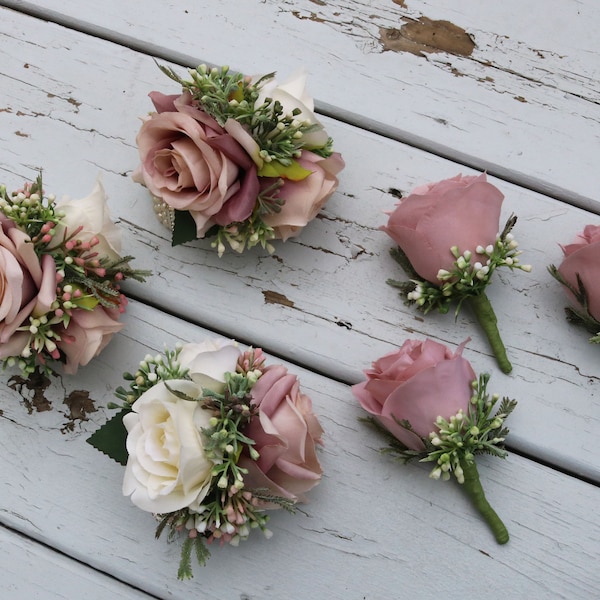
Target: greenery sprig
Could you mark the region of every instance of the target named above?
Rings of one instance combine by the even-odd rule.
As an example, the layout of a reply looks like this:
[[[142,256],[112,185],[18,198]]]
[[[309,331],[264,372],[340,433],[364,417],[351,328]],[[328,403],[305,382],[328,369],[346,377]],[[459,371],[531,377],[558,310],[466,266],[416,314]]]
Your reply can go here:
[[[301,148],[305,146],[304,135],[315,130],[315,125],[295,118],[301,113],[300,109],[294,109],[291,114],[285,114],[281,103],[267,97],[261,105],[256,105],[262,85],[274,77],[274,73],[267,74],[254,81],[238,73],[231,72],[228,66],[210,68],[203,64],[194,69],[188,69],[191,80],[182,79],[172,68],[158,65],[162,72],[181,85],[183,89],[189,91],[194,99],[201,105],[204,111],[211,116],[223,127],[228,119],[235,120],[244,125],[260,148],[260,156],[267,164],[276,161],[285,166],[290,166],[294,158],[299,158]],[[311,150],[323,157],[331,156],[333,142],[330,138],[325,146]]]
[[[588,340],[592,343],[600,343],[600,322],[592,316],[589,310],[589,303],[587,291],[579,274],[577,274],[577,287],[570,284],[560,273],[558,269],[555,265],[549,265],[548,270],[553,277],[570,291],[582,309],[578,310],[571,306],[565,308],[566,317],[568,321],[581,326],[594,335]]]

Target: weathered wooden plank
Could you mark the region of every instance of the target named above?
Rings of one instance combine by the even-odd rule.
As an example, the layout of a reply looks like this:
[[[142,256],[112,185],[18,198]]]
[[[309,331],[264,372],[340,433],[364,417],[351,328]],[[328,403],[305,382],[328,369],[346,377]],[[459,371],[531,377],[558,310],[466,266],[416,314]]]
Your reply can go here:
[[[466,310],[455,323],[452,315],[429,315],[424,321],[413,309],[403,306],[395,291],[384,283],[387,277],[403,277],[388,253],[391,243],[377,228],[385,221],[384,210],[392,208],[396,200],[389,190],[393,187],[407,193],[415,185],[457,174],[459,165],[329,119],[325,123],[347,161],[340,188],[320,216],[295,240],[279,245],[272,256],[256,251],[243,256],[228,254],[219,260],[207,240],[171,249],[166,230],[156,221],[146,192],[128,178],[138,159],[135,144],[139,116],[151,107],[145,95],[152,89],[169,90],[169,84],[148,57],[97,39],[37,21],[6,10],[0,36],[2,102],[0,106],[0,179],[16,186],[35,175],[34,168],[44,166],[47,190],[76,197],[87,195],[98,172],[102,172],[113,212],[125,228],[125,250],[139,257],[138,264],[156,273],[147,286],[129,285],[126,290],[187,319],[258,344],[279,355],[341,380],[356,382],[370,362],[410,337],[428,336],[455,345],[472,336],[467,355],[478,371],[492,371],[491,389],[518,398],[520,405],[512,420],[512,443],[516,448],[598,481],[600,472],[596,443],[600,414],[598,387],[597,348],[587,345],[586,333],[567,324],[563,317],[564,293],[546,271],[547,263],[560,261],[559,242],[568,242],[587,222],[596,222],[598,217],[527,190],[495,180],[506,195],[504,218],[514,211],[520,216],[515,233],[525,253],[522,259],[534,265],[533,274],[500,275],[489,291],[515,368],[510,378],[500,374],[489,354],[488,346]]]
[[[79,0],[4,0],[0,4],[31,12],[193,67],[200,62],[226,64],[248,73],[278,71],[282,74],[294,71],[301,62],[312,71],[311,89],[324,111],[451,158],[581,206],[599,210],[595,158],[600,130],[600,62],[593,24],[600,22],[600,8],[594,0],[564,3],[559,0],[532,0],[525,10],[519,0],[482,5],[477,0],[406,2],[387,0],[346,0],[342,2],[317,2],[310,0],[155,2],[149,10],[147,0],[108,0],[98,10]]]
[[[144,593],[71,559],[0,525],[0,567],[2,574],[1,586],[3,597],[12,600],[40,599],[47,600],[71,600],[75,598],[85,598],[89,600],[105,600],[110,597],[119,600],[149,600],[151,597]]]
[[[75,378],[55,379],[42,395],[53,404],[51,410],[29,412],[29,396],[6,388],[7,373],[2,375],[0,430],[0,473],[0,522],[161,599],[198,597],[225,600],[244,598],[396,598],[398,593],[422,597],[426,590],[450,589],[456,597],[475,594],[482,599],[497,598],[499,589],[508,597],[565,598],[595,598],[600,590],[595,572],[600,526],[597,516],[600,489],[517,456],[480,460],[480,472],[489,497],[513,535],[507,546],[498,546],[455,484],[431,481],[424,465],[402,466],[377,454],[382,441],[378,434],[358,421],[361,411],[347,386],[293,366],[326,431],[320,457],[325,473],[322,483],[310,493],[311,501],[296,517],[277,512],[269,523],[274,537],[268,541],[258,534],[236,548],[215,548],[206,569],[196,570],[196,579],[185,583],[175,581],[179,547],[154,540],[154,521],[120,494],[123,469],[85,443],[86,437],[112,413],[104,408],[121,379],[119,373],[148,352],[154,353],[177,339],[199,341],[208,333],[134,301],[127,315],[128,327],[116,336],[107,350]]]

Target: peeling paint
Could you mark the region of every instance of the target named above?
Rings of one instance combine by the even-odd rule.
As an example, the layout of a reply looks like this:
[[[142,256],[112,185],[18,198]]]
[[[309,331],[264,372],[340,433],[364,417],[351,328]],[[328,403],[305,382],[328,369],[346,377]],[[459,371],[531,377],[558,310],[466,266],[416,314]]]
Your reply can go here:
[[[408,52],[422,57],[427,53],[434,53],[443,52],[466,57],[470,56],[475,46],[473,39],[465,30],[447,21],[442,20],[434,21],[424,16],[416,20],[410,20],[399,29],[391,28],[379,28],[380,38],[384,51]]]
[[[293,16],[301,20],[308,20],[319,23],[323,23],[326,21],[325,20],[317,16],[315,13],[311,12],[309,16],[304,16],[298,11],[292,11]]]
[[[11,377],[8,382],[8,387],[20,394],[29,414],[32,414],[34,410],[38,412],[48,411],[52,409],[52,402],[45,397],[45,393],[51,382],[47,376],[37,369],[27,378],[17,375]],[[32,394],[27,394],[28,390]]]
[[[66,422],[61,430],[64,433],[74,430],[77,421],[86,421],[89,413],[98,411],[93,401],[89,396],[89,392],[84,390],[75,390],[65,397],[63,403],[68,407],[69,411]]]
[[[294,302],[290,300],[284,295],[274,291],[268,290],[262,292],[264,297],[265,304],[279,304],[288,307],[294,307]]]

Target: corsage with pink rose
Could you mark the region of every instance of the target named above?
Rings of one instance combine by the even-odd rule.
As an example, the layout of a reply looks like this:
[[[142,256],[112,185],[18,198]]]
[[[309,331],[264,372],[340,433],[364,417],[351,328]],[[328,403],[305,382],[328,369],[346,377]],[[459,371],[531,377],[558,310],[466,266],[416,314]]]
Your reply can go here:
[[[448,480],[453,475],[491,529],[498,544],[505,544],[510,536],[503,522],[488,502],[481,484],[475,458],[480,453],[504,458],[507,454],[504,445],[508,430],[503,423],[518,404],[505,396],[496,408],[500,395],[487,393],[489,374],[476,375],[471,365],[462,355],[465,342],[454,353],[445,346],[430,339],[424,341],[408,340],[398,349],[380,358],[365,372],[366,380],[353,386],[352,391],[364,409],[373,416],[367,420],[389,436],[390,445],[381,451],[405,462],[412,460],[434,463],[430,478]]]
[[[588,340],[592,343],[600,343],[600,288],[598,284],[600,276],[600,226],[592,225],[587,225],[571,244],[561,246],[564,256],[562,263],[558,268],[553,264],[548,267],[551,274],[564,286],[570,301],[571,305],[565,308],[567,320],[582,326],[594,335]]]
[[[123,375],[130,385],[115,390],[120,403],[108,406],[122,409],[88,439],[89,443],[126,467],[121,491],[139,508],[153,514],[158,523],[155,537],[167,529],[169,542],[182,537],[181,558],[178,573],[180,580],[192,577],[192,553],[203,566],[210,555],[208,546],[213,543],[237,545],[248,537],[253,529],[259,529],[269,538],[267,509],[282,508],[294,513],[296,503],[307,501],[305,493],[320,482],[322,472],[317,453],[323,431],[313,411],[310,398],[301,392],[298,378],[281,365],[268,365],[261,349],[241,350],[233,340],[210,339],[200,343],[181,344],[156,356],[147,355],[140,363],[136,372]]]
[[[120,282],[129,277],[142,281],[149,272],[131,269],[127,263],[134,257],[120,255],[121,247],[120,229],[111,220],[103,188],[99,180],[91,194],[84,199],[72,200],[66,197],[57,201],[54,195],[44,195],[41,173],[33,183],[27,183],[19,190],[8,192],[5,186],[0,186],[0,358],[5,366],[17,366],[26,377],[38,369],[45,373],[52,373],[54,363],[62,363],[64,372],[72,374],[101,352],[113,335],[124,326],[118,320],[128,301],[120,290]]]
[[[488,182],[485,173],[478,176],[459,176],[417,188],[391,211],[387,225],[381,227],[399,246],[391,251],[393,256],[411,279],[404,283],[389,278],[388,283],[398,288],[408,304],[413,304],[425,314],[434,309],[446,314],[452,303],[456,303],[456,316],[464,302],[470,306],[487,337],[501,370],[508,374],[512,368],[498,329],[496,316],[485,291],[496,268],[503,267],[530,272],[532,266],[520,263],[518,245],[511,232],[516,222],[516,217],[511,215],[502,230],[498,229],[503,195],[497,188]]]
[[[273,73],[258,77],[250,77],[230,71],[228,67],[212,68],[202,65],[189,71],[190,79],[183,79],[172,69],[160,66],[161,70],[183,88],[180,95],[167,95],[154,91],[149,94],[155,108],[144,120],[136,139],[141,162],[133,174],[134,180],[146,186],[153,198],[155,211],[160,221],[172,231],[172,244],[177,245],[199,238],[214,237],[212,245],[222,256],[227,246],[239,253],[258,244],[273,253],[272,240],[297,236],[305,225],[315,217],[338,186],[337,174],[345,167],[341,155],[332,149],[333,142],[315,115],[313,99],[305,92],[306,74],[304,70],[283,84],[278,83]]]

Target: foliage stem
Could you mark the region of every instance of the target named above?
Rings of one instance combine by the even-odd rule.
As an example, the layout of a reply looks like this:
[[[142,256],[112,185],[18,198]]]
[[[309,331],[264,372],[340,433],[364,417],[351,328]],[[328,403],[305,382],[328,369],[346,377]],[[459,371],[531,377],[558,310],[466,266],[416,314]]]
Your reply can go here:
[[[500,369],[506,374],[512,372],[512,366],[507,356],[505,347],[502,341],[497,325],[497,319],[492,306],[486,294],[483,290],[480,294],[468,298],[469,303],[473,310],[478,321],[482,327],[487,337],[495,356]]]
[[[504,524],[487,500],[482,486],[480,482],[479,475],[475,461],[462,458],[460,462],[464,475],[464,482],[463,486],[470,499],[491,529],[497,542],[501,544],[507,543],[509,539],[509,534]]]

